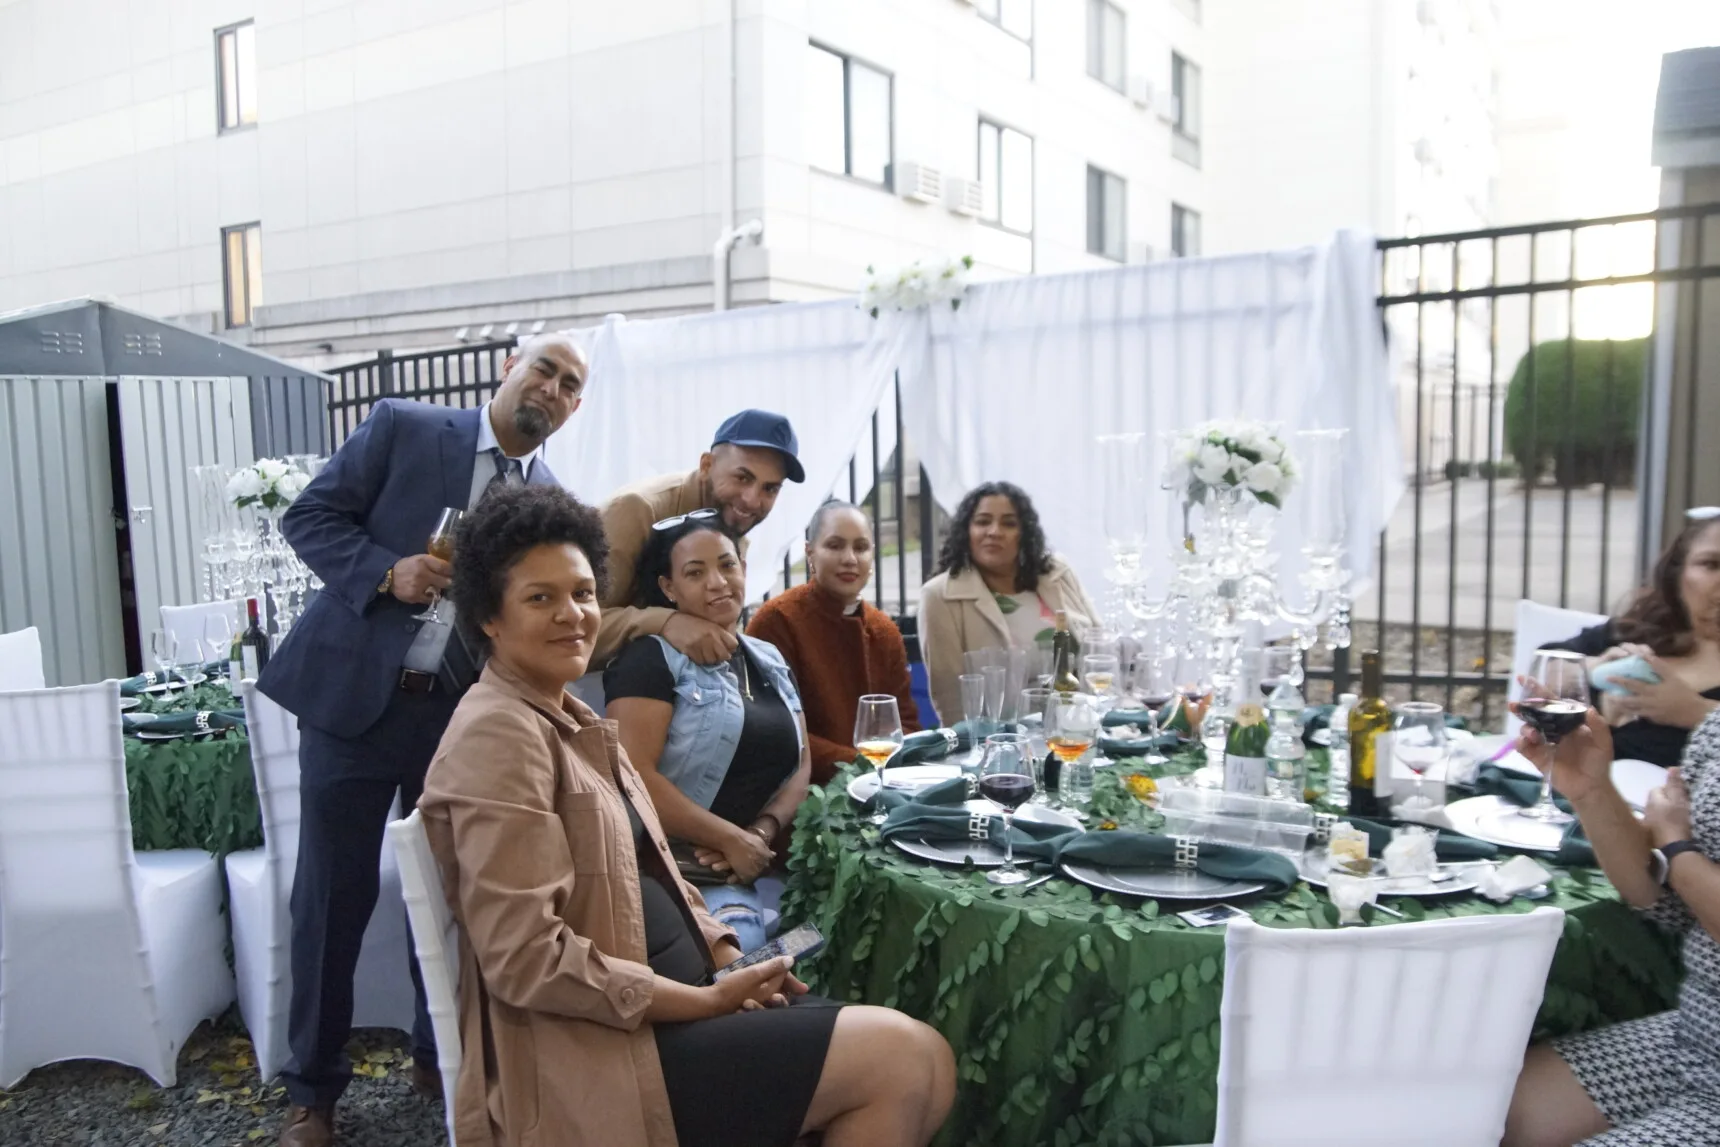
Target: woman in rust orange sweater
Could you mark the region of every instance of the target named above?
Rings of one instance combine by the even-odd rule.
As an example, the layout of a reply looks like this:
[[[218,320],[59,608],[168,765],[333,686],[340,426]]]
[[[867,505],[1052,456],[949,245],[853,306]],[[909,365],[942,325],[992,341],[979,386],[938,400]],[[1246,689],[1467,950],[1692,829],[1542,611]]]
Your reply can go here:
[[[873,567],[874,545],[869,520],[851,503],[830,501],[820,507],[809,528],[806,549],[809,581],[769,600],[756,612],[747,628],[748,635],[774,644],[793,671],[799,686],[811,748],[813,784],[829,781],[837,766],[856,759],[852,738],[858,700],[865,693],[896,695],[906,733],[921,728],[912,696],[904,642],[891,617],[862,600]]]

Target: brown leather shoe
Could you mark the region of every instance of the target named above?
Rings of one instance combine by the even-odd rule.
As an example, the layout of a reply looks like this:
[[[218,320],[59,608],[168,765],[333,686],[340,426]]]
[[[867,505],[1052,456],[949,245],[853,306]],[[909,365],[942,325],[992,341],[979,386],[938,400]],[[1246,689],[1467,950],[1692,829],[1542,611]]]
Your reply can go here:
[[[410,1080],[412,1088],[420,1097],[428,1101],[443,1101],[443,1081],[438,1068],[413,1061]]]
[[[334,1108],[308,1107],[292,1104],[289,1109],[279,1142],[279,1147],[331,1147],[335,1141],[334,1128]]]

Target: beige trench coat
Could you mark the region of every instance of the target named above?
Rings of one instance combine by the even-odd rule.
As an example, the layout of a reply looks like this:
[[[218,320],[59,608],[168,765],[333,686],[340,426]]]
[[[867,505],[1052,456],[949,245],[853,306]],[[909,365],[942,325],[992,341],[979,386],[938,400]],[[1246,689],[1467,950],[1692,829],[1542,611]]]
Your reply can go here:
[[[647,959],[640,893],[640,868],[622,794],[633,804],[649,835],[652,867],[674,874],[664,834],[642,781],[619,747],[615,725],[567,694],[556,709],[492,662],[459,705],[430,767],[419,805],[460,932],[459,1016],[464,1056],[455,1095],[457,1147],[675,1147],[677,1139],[651,1026],[643,1021],[655,984]],[[674,876],[690,924],[707,948],[734,935],[711,919],[696,891]]]

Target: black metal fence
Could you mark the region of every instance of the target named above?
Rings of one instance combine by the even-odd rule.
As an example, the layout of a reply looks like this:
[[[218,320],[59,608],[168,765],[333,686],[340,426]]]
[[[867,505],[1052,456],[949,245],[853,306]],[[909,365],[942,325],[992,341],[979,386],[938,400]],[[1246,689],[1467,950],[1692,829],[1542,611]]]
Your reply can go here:
[[[1490,723],[1499,719],[1508,673],[1517,599],[1607,614],[1639,580],[1640,469],[1664,464],[1641,450],[1660,285],[1689,282],[1700,313],[1702,285],[1720,271],[1702,260],[1704,232],[1720,203],[1611,217],[1382,240],[1378,305],[1394,351],[1401,443],[1410,493],[1378,541],[1376,578],[1355,603],[1358,642],[1382,647],[1393,692],[1440,698],[1450,710]],[[931,575],[943,524],[924,469],[915,464],[902,421],[899,384],[893,402],[871,417],[869,467],[850,461],[846,494],[872,517],[879,543],[873,599],[911,628],[920,583]],[[381,397],[400,397],[464,407],[479,405],[494,392],[513,341],[392,355],[338,369],[330,407],[330,438],[337,446]],[[1694,226],[1697,257],[1661,257],[1664,224]],[[1341,690],[1350,684],[1350,658],[1341,652],[1309,673]],[[805,579],[801,555],[784,558],[781,585]],[[1695,355],[1682,357],[1694,380]]]

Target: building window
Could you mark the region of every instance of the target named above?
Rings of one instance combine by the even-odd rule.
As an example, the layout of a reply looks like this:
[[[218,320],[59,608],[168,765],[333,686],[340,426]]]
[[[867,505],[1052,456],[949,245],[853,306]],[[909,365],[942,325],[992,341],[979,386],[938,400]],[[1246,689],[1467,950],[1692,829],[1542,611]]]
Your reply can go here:
[[[218,129],[223,132],[253,125],[257,120],[257,101],[254,22],[249,21],[216,31],[218,75]]]
[[[1171,209],[1171,250],[1174,257],[1194,257],[1199,255],[1201,249],[1200,214],[1186,207],[1173,203]]]
[[[1176,102],[1176,118],[1173,125],[1173,156],[1197,167],[1200,161],[1201,75],[1198,66],[1179,54],[1172,53],[1172,93]]]
[[[975,0],[975,8],[983,18],[1023,41],[1031,41],[1033,28],[1032,0]]]
[[[226,327],[231,328],[251,326],[254,310],[261,302],[260,224],[253,223],[222,229],[223,273],[226,304]]]
[[[814,44],[809,46],[806,101],[806,132],[809,161],[816,168],[889,188],[892,181],[892,78],[890,74]]]
[[[1022,132],[981,119],[978,134],[978,170],[982,188],[982,219],[1018,233],[1031,234],[1033,226],[1033,139]]]
[[[1125,15],[1116,5],[1104,0],[1088,0],[1087,33],[1087,72],[1092,77],[1119,91],[1124,90],[1126,65],[1125,44]]]
[[[1087,168],[1087,249],[1090,254],[1099,255],[1121,262],[1125,253],[1126,183],[1119,177],[1089,164]]]

